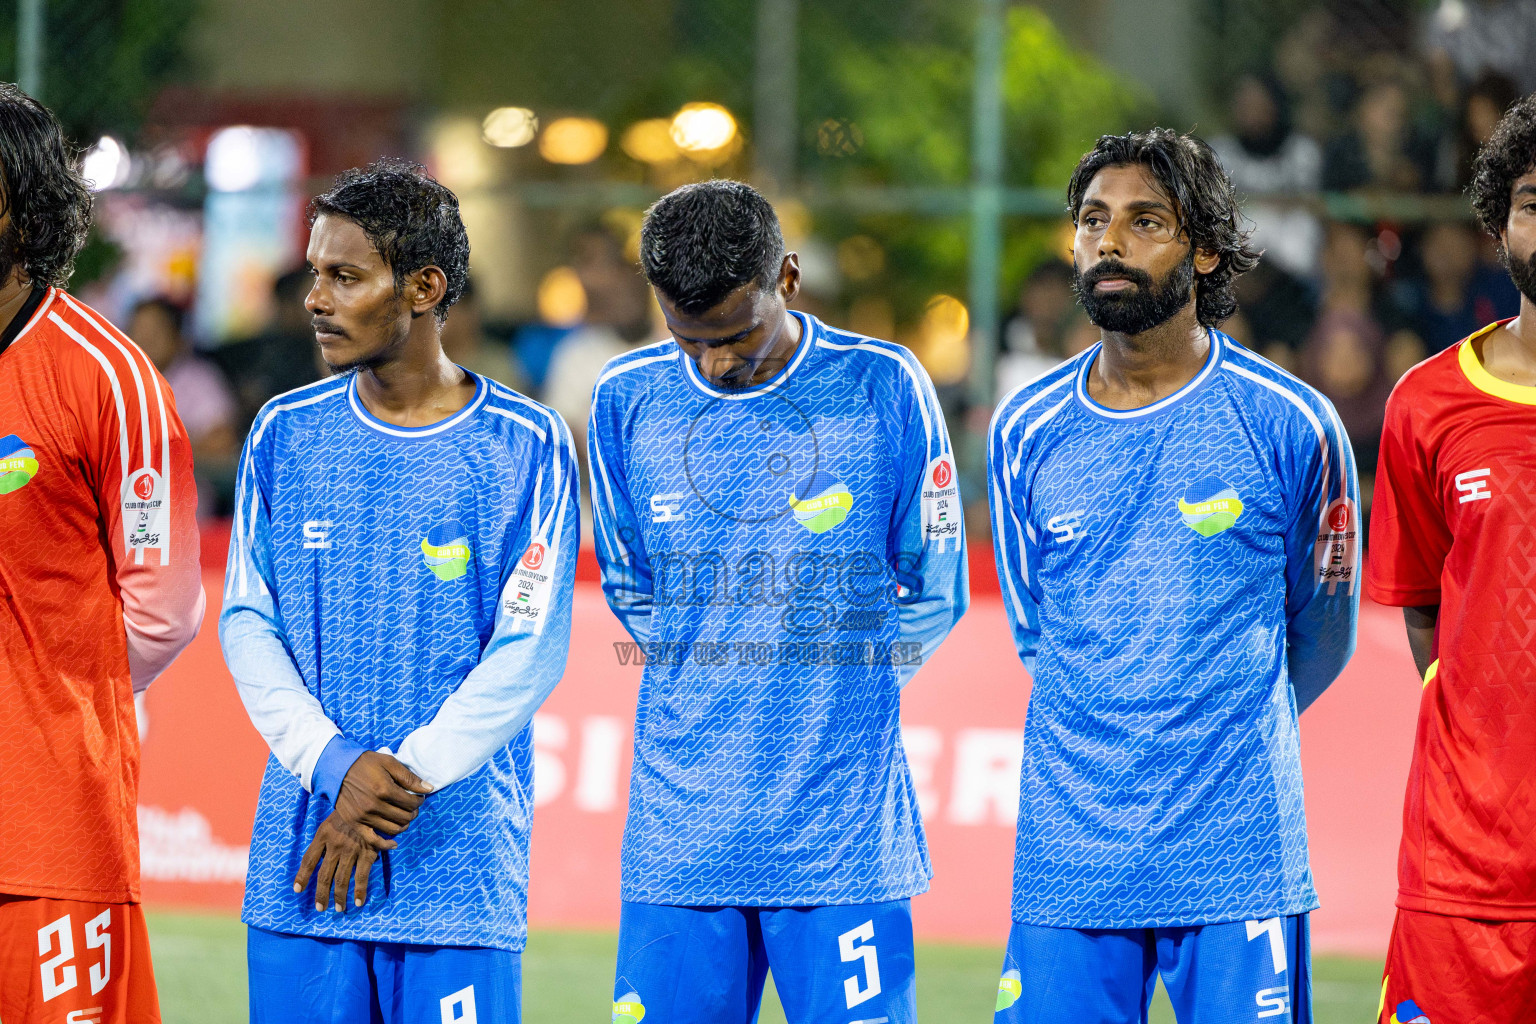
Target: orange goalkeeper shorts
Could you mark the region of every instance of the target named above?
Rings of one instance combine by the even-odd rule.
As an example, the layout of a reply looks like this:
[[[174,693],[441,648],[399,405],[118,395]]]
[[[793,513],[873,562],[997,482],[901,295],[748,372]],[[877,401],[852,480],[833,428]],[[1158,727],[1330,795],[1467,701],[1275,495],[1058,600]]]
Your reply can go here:
[[[47,898],[0,896],[0,1020],[7,1024],[161,1024],[144,915],[138,904],[106,904]]]

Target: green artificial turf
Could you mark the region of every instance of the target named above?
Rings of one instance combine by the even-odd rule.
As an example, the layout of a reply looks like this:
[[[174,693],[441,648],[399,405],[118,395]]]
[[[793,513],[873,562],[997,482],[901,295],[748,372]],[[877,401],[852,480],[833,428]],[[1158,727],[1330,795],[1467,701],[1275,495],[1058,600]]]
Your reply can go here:
[[[243,1024],[247,1021],[244,928],[234,916],[154,911],[147,914],[165,1024]],[[523,958],[524,1021],[528,1024],[591,1024],[609,1019],[616,936],[611,932],[535,930]],[[1001,960],[1000,948],[922,942],[917,949],[919,1017],[934,1024],[986,1024],[991,1018]],[[1314,1020],[1319,1024],[1355,1024],[1372,1019],[1379,999],[1381,962],[1361,958],[1314,957]],[[763,1024],[780,1024],[785,1020],[774,995],[768,994],[760,1019]],[[1171,1024],[1174,1018],[1160,989],[1150,1018],[1158,1024]]]

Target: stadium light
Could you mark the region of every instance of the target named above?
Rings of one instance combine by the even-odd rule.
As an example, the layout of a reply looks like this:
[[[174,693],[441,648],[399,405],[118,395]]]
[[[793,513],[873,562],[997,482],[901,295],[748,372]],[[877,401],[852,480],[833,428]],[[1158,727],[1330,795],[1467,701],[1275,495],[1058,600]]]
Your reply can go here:
[[[95,192],[118,187],[125,183],[130,173],[131,161],[128,152],[121,142],[110,136],[103,136],[85,155],[82,162],[81,173],[91,191]]]
[[[539,122],[535,113],[527,108],[510,106],[493,109],[482,121],[482,139],[490,145],[500,148],[516,148],[524,146],[533,141],[537,133]]]
[[[672,121],[665,118],[653,118],[636,122],[626,129],[621,139],[621,147],[625,153],[638,162],[654,165],[670,163],[680,158],[682,154],[672,136]]]
[[[716,103],[690,103],[683,106],[673,117],[670,127],[670,135],[677,148],[691,159],[705,163],[721,162],[739,151],[740,139],[737,121],[728,109]]]
[[[246,126],[237,126],[222,129],[214,134],[209,141],[204,166],[205,177],[210,187],[217,191],[236,192],[252,188],[260,181],[261,173],[259,146],[256,129]]]
[[[964,379],[970,360],[970,345],[969,340],[970,318],[969,309],[957,298],[944,294],[933,296],[926,305],[919,328],[921,345],[919,357],[936,383],[947,384],[956,383]]]
[[[560,327],[570,327],[580,323],[585,317],[587,310],[587,298],[585,289],[575,271],[567,266],[560,266],[549,271],[540,282],[537,290],[536,305],[541,320],[550,325]]]
[[[602,155],[608,144],[608,130],[602,122],[589,117],[563,117],[550,122],[539,137],[539,152],[548,162],[567,165],[578,165],[590,163]]]

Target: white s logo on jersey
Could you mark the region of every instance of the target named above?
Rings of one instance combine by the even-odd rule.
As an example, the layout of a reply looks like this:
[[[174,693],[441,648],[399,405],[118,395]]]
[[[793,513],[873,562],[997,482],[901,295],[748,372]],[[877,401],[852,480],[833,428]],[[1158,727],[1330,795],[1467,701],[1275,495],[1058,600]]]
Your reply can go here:
[[[1460,492],[1459,503],[1466,503],[1478,500],[1487,500],[1491,498],[1491,492],[1489,488],[1490,468],[1481,468],[1460,473],[1455,478],[1455,487]]]
[[[326,520],[322,521],[308,521],[303,524],[304,541],[302,547],[306,549],[329,549],[333,546],[328,537],[329,529],[334,525],[332,521]]]
[[[1080,510],[1052,517],[1045,525],[1056,540],[1061,543],[1069,542],[1086,533],[1080,518],[1084,513]]]
[[[650,503],[653,523],[679,521],[686,518],[686,514],[679,511],[681,501],[687,497],[687,492],[673,492],[651,496]]]

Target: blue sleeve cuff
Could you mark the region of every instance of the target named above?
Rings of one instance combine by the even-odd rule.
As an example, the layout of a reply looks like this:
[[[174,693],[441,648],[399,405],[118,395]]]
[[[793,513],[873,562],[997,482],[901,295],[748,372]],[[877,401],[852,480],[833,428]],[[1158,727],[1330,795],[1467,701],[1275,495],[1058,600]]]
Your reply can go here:
[[[338,734],[329,741],[317,762],[312,775],[312,793],[327,798],[334,807],[339,794],[340,788],[347,773],[366,748]]]

